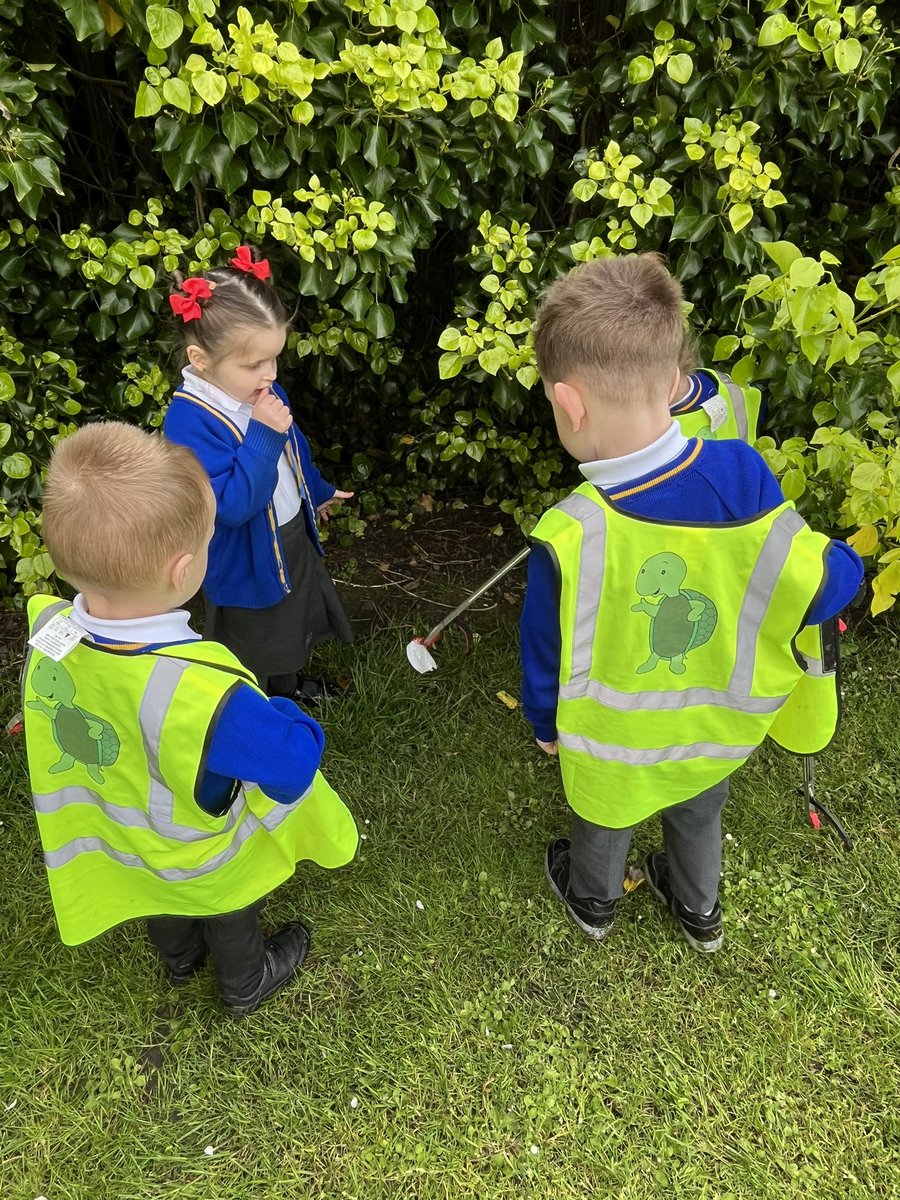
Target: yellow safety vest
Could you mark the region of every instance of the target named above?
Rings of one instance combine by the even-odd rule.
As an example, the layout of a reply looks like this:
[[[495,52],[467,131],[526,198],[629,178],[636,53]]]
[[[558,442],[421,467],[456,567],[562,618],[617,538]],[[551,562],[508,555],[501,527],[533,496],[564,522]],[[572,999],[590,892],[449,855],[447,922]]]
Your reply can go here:
[[[701,401],[701,393],[673,405],[670,411],[686,436],[716,440],[739,439],[751,445],[757,440],[761,400],[760,390],[751,386],[743,388],[736,384],[728,373],[703,367],[701,374],[707,375],[717,383],[718,393]]]
[[[357,832],[353,817],[319,772],[305,795],[293,804],[276,804],[253,783],[241,782],[229,811],[218,817],[203,811],[195,800],[218,717],[234,689],[257,685],[231,652],[215,642],[195,642],[131,656],[83,641],[58,662],[31,648],[23,676],[23,711],[33,798],[52,898],[62,940],[73,946],[129,919],[156,915],[207,916],[237,910],[257,901],[293,874],[297,863],[307,858],[329,869],[348,863],[356,852]],[[32,634],[58,613],[71,613],[71,604],[41,595],[28,601],[29,624]]]
[[[802,630],[823,580],[829,539],[810,530],[789,502],[750,521],[710,525],[655,521],[620,510],[594,486],[586,482],[541,518],[532,536],[549,547],[559,568],[561,652],[557,729],[563,781],[569,805],[586,820],[613,828],[630,827],[658,810],[693,797],[729,776],[769,733],[801,754],[820,750],[834,733],[838,705],[788,704],[805,672],[798,644],[803,640],[813,661],[817,636]],[[820,674],[836,698],[836,677]]]

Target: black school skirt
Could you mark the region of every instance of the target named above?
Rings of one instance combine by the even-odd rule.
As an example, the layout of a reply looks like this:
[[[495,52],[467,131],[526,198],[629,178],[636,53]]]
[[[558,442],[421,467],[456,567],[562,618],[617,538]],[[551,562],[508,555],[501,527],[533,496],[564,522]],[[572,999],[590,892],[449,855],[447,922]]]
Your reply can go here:
[[[280,531],[285,562],[292,585],[292,591],[273,607],[258,609],[216,606],[204,592],[205,614],[204,637],[225,644],[254,675],[264,688],[270,676],[303,671],[313,648],[332,637],[349,644],[353,639],[352,627],[323,560],[308,535],[303,507]]]

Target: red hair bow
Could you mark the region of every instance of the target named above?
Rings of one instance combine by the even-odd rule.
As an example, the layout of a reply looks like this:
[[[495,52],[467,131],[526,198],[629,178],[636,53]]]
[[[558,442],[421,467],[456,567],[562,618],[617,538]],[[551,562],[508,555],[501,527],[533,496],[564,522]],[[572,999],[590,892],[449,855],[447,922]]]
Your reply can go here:
[[[254,262],[249,246],[241,245],[238,249],[235,257],[229,261],[233,267],[246,273],[251,273],[258,279],[262,281],[270,278],[270,266],[268,260],[262,259]]]
[[[169,303],[174,313],[181,316],[185,323],[200,318],[202,311],[199,301],[203,299],[208,299],[212,294],[212,286],[205,278],[193,277],[184,280],[181,286],[181,292],[169,296]]]

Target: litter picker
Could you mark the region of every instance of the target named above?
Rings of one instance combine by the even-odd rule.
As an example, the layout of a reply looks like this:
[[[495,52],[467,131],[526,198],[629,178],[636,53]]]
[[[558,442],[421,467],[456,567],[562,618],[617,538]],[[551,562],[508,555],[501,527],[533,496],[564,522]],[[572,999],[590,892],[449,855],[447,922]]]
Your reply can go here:
[[[445,629],[452,625],[474,602],[480,598],[527,558],[530,552],[530,547],[526,546],[500,568],[477,590],[470,595],[430,631],[426,636],[413,639],[406,647],[407,658],[411,665],[418,673],[422,674],[435,670],[438,664],[430,652]]]

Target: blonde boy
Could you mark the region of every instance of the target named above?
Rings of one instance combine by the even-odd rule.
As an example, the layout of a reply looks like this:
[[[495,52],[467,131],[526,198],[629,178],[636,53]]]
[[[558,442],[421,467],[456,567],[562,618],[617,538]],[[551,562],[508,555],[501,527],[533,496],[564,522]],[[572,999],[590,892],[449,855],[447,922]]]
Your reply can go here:
[[[266,894],[290,876],[301,857],[332,867],[348,862],[356,848],[356,831],[351,815],[317,771],[324,741],[320,727],[288,700],[268,700],[234,656],[218,644],[200,642],[181,606],[194,595],[203,580],[214,517],[213,495],[205,472],[189,450],[123,424],[101,423],[82,429],[56,446],[48,473],[43,518],[45,538],[58,572],[78,590],[73,602],[37,596],[29,603],[30,646],[23,682],[29,769],[52,898],[63,942],[77,945],[124,921],[141,916],[174,984],[186,983],[210,955],[225,1009],[238,1017],[251,1012],[293,977],[308,952],[309,932],[296,920],[264,939],[258,915]]]

